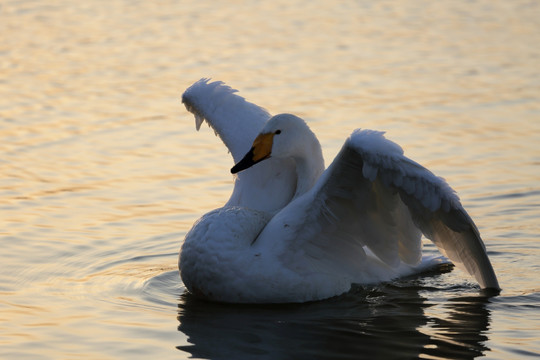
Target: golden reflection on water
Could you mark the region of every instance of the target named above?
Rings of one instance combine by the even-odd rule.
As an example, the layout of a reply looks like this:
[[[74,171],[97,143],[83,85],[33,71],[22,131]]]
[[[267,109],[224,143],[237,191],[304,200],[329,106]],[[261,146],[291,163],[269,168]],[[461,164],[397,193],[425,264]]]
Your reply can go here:
[[[7,1],[0,8],[0,48],[0,231],[2,250],[0,254],[0,355],[97,358],[130,356],[134,353],[170,357],[171,344],[187,342],[175,318],[178,295],[183,292],[176,269],[176,255],[183,235],[199,215],[224,203],[231,192],[230,156],[208,128],[195,133],[193,119],[180,104],[181,91],[201,77],[210,76],[238,88],[243,96],[275,113],[292,112],[304,117],[319,136],[328,165],[350,132],[357,127],[380,129],[404,147],[407,154],[445,178],[456,188],[487,242],[504,290],[488,341],[494,358],[513,357],[514,353],[506,349],[517,337],[532,336],[533,322],[518,326],[503,302],[533,303],[537,293],[540,175],[540,47],[540,5],[528,1],[424,2],[335,2],[313,1],[234,2],[217,6],[211,2],[149,2],[109,1],[75,2]],[[464,319],[453,319],[440,307],[432,307],[424,315],[443,323],[447,321],[461,329]],[[421,330],[436,340],[444,331],[429,323]],[[457,271],[442,276],[454,285],[464,281]],[[449,295],[430,295],[432,302],[446,302]],[[147,339],[143,345],[132,339]]]

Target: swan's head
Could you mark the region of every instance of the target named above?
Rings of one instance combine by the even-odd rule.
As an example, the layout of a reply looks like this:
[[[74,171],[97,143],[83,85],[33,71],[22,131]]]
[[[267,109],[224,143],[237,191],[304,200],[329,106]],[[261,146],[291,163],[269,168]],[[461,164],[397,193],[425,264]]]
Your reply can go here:
[[[300,118],[291,114],[280,114],[270,118],[254,141],[252,147],[248,153],[231,169],[231,173],[235,174],[252,166],[255,164],[271,157],[280,158],[309,156],[313,142],[320,149],[318,141],[305,122]]]

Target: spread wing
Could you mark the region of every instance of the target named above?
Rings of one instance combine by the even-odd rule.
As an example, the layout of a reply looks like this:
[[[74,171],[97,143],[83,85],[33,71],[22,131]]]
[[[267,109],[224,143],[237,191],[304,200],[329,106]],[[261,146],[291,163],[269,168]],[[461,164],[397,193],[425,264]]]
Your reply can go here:
[[[235,94],[237,90],[231,88],[220,81],[210,82],[210,79],[203,78],[195,83],[186,90],[182,96],[182,101],[185,105],[187,110],[194,114],[196,123],[196,129],[199,130],[201,125],[205,120],[225,144],[232,155],[235,163],[241,160],[250,148],[253,141],[263,127],[266,122],[271,116],[266,110],[252,103],[248,102],[242,97]]]
[[[251,147],[254,140],[270,116],[266,110],[252,103],[248,102],[242,97],[235,94],[237,91],[219,81],[211,82],[204,78],[195,83],[186,90],[182,96],[182,101],[190,112],[194,114],[196,123],[197,131],[205,120],[225,144],[232,156],[235,163],[239,162]],[[242,172],[236,177],[233,192],[227,204],[231,206],[242,206],[263,211],[274,212],[285,206],[291,199],[295,191],[296,183],[296,173],[293,160],[288,159],[268,159],[268,160]]]
[[[291,241],[301,247],[312,257],[320,258],[323,250],[325,256],[343,258],[343,254],[336,255],[337,249],[345,249],[349,252],[355,252],[361,257],[366,255],[359,245],[368,247],[378,258],[391,267],[397,267],[401,262],[415,265],[421,258],[421,233],[434,242],[441,252],[449,258],[459,267],[475,277],[482,288],[500,288],[497,279],[476,226],[461,204],[457,195],[443,179],[438,177],[422,166],[404,156],[403,151],[398,145],[384,138],[382,132],[356,130],[346,142],[341,151],[313,189],[297,204],[307,213],[295,225],[295,233]]]

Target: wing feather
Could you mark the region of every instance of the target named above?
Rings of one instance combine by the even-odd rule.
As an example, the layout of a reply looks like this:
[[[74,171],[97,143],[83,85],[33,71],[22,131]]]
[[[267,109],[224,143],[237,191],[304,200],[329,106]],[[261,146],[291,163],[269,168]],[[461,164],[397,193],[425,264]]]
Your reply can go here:
[[[485,247],[476,226],[461,204],[459,198],[453,189],[441,178],[436,176],[428,170],[415,162],[405,157],[401,148],[396,144],[384,138],[383,133],[379,132],[357,130],[352,135],[349,141],[361,157],[365,159],[365,166],[378,169],[379,178],[374,181],[381,181],[388,191],[398,191],[401,200],[407,207],[411,213],[413,222],[424,234],[428,238],[433,241],[442,253],[448,257],[460,268],[473,275],[482,287],[500,289],[495,273],[487,255]],[[408,186],[402,186],[405,178]]]
[[[224,143],[233,157],[234,162],[238,162],[251,148],[253,141],[270,117],[269,113],[261,107],[247,101],[242,97],[235,94],[237,91],[219,81],[209,82],[209,79],[203,78],[192,85],[183,93],[182,100],[188,111],[194,113],[197,131],[205,120]],[[239,174],[235,179],[235,185],[231,196],[226,205],[233,206],[242,206],[262,211],[275,212],[282,208],[290,201],[294,194],[296,185],[296,173],[294,163],[291,159],[270,159]]]
[[[296,241],[304,242],[304,247],[308,253],[323,248],[329,252],[337,252],[340,247],[350,251],[359,245],[366,246],[381,260],[392,267],[397,267],[401,261],[410,264],[416,264],[421,258],[421,233],[434,242],[441,252],[474,277],[482,287],[500,289],[497,279],[476,226],[461,204],[457,195],[445,181],[417,163],[405,157],[400,146],[384,138],[383,132],[356,130],[347,141],[338,155],[311,192],[310,203],[304,205],[307,214],[297,229]],[[306,235],[305,231],[310,228],[311,232]],[[364,254],[359,252],[360,259]]]
[[[210,82],[210,79],[203,78],[195,83],[186,90],[182,96],[182,101],[185,105],[187,110],[194,114],[196,122],[196,129],[199,130],[202,123],[206,120],[208,124],[223,141],[231,153],[235,162],[239,161],[250,148],[253,141],[266,122],[270,118],[270,114],[264,109],[252,103],[248,102],[242,97],[235,94],[237,90],[231,88],[220,81]]]

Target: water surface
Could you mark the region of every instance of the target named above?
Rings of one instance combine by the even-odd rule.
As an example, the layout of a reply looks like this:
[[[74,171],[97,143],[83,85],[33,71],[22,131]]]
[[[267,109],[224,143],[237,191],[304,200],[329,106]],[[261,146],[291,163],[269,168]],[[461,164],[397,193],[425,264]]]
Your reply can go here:
[[[7,1],[0,5],[0,289],[0,357],[21,359],[76,358],[198,358],[221,359],[281,358],[443,358],[460,359],[484,356],[491,359],[534,358],[540,354],[540,221],[540,4],[528,1],[362,1],[350,2],[298,1],[234,1],[219,5],[209,1],[136,2],[123,0],[79,2]],[[222,205],[231,193],[230,157],[218,139],[206,127],[196,134],[192,117],[179,102],[182,91],[203,76],[225,81],[249,100],[267,108],[271,113],[292,112],[306,119],[320,139],[328,164],[354,127],[384,130],[389,138],[404,146],[406,154],[449,181],[480,229],[503,290],[499,297],[484,296],[472,280],[457,270],[365,288],[323,302],[282,306],[234,306],[200,302],[187,295],[177,272],[177,253],[185,234],[200,214]],[[437,253],[434,247],[426,242],[426,252]]]

